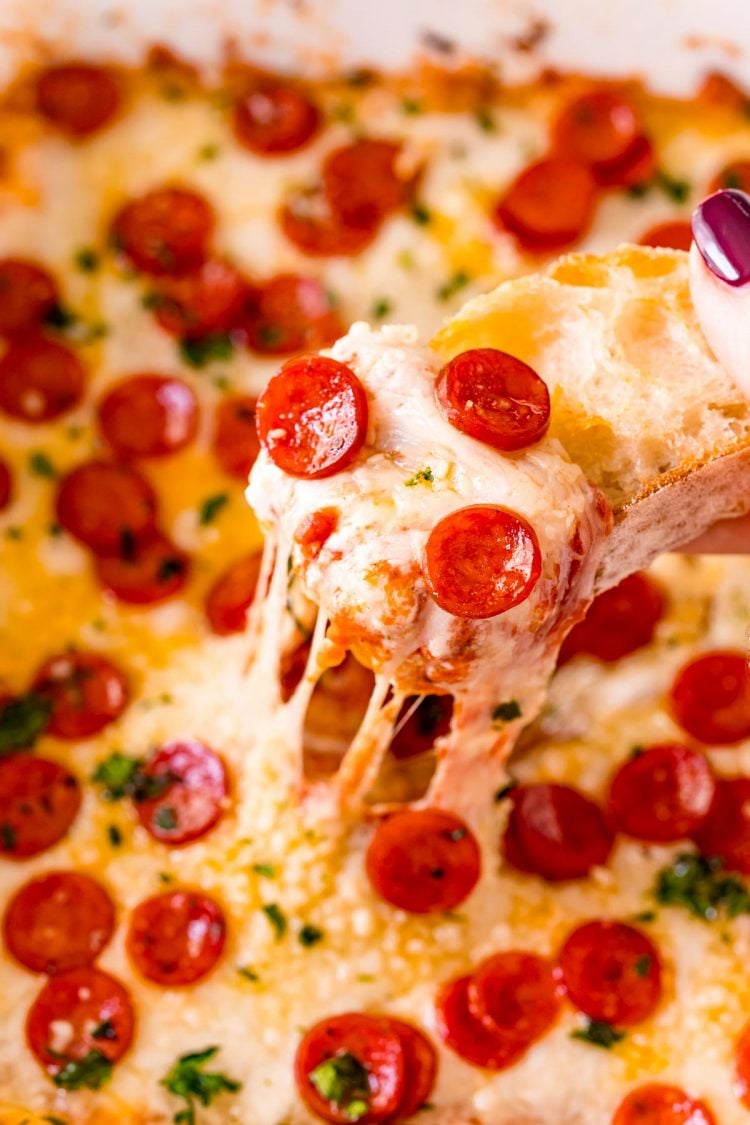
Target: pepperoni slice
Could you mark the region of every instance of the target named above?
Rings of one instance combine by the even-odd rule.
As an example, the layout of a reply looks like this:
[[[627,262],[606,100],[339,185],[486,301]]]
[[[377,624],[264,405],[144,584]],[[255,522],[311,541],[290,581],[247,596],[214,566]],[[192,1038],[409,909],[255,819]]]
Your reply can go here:
[[[559,987],[551,964],[544,958],[532,953],[510,950],[490,957],[481,963],[471,977],[468,987],[468,1000],[471,1013],[488,1030],[530,1044],[543,1036],[556,1020],[561,1006]]]
[[[635,838],[651,842],[673,842],[689,836],[700,828],[709,813],[715,791],[714,774],[704,756],[680,744],[659,744],[625,762],[614,776],[609,793],[608,815],[617,830]]]
[[[404,204],[413,185],[398,173],[397,165],[401,150],[401,143],[380,139],[361,139],[332,151],[325,159],[322,171],[323,190],[334,214],[338,215],[348,227],[369,230]]]
[[[704,1102],[694,1098],[678,1087],[654,1083],[637,1088],[628,1094],[617,1109],[612,1120],[612,1125],[716,1125],[715,1117]]]
[[[750,672],[746,655],[740,652],[716,650],[702,654],[685,665],[677,674],[670,693],[671,709],[675,719],[686,732],[699,741],[711,745],[732,745],[750,736]]]
[[[737,160],[731,162],[721,169],[714,178],[709,188],[710,193],[725,189],[738,189],[750,194],[750,160]]]
[[[132,550],[128,544],[119,555],[96,556],[95,563],[96,572],[101,585],[110,593],[121,601],[136,605],[146,605],[161,602],[179,593],[187,581],[190,571],[190,557],[160,532],[152,532],[146,538],[137,541]]]
[[[70,63],[46,68],[38,77],[36,85],[37,110],[50,122],[63,132],[74,138],[86,137],[109,123],[116,113],[120,104],[120,87],[117,79],[111,71],[91,64]]]
[[[643,1021],[653,1013],[661,998],[661,969],[658,951],[649,939],[638,929],[620,922],[595,920],[578,927],[566,940],[559,955],[559,965],[565,990],[572,1003],[590,1018],[619,1026],[629,1026]]]
[[[438,1033],[443,1042],[463,1059],[475,1066],[492,1070],[503,1070],[515,1064],[524,1053],[529,1044],[520,1037],[491,1030],[472,1013],[469,1000],[470,976],[464,976],[445,985],[440,989],[436,1001],[436,1017]]]
[[[632,149],[642,133],[639,117],[631,102],[611,89],[601,88],[584,93],[565,106],[553,126],[553,139],[557,148],[566,155],[577,159],[589,166],[599,182],[608,183],[614,170],[628,161]]]
[[[231,564],[211,587],[206,596],[205,610],[212,631],[218,635],[223,636],[245,632],[248,611],[254,600],[261,566],[262,552],[257,551]]]
[[[13,480],[10,468],[4,460],[0,459],[0,512],[5,510],[10,504],[13,498]]]
[[[320,478],[332,475],[352,462],[364,444],[368,419],[367,397],[360,381],[349,367],[330,358],[312,355],[288,361],[267,385],[257,404],[257,429],[261,444],[275,464],[289,475],[306,478]]]
[[[129,954],[144,977],[166,987],[186,986],[208,975],[221,955],[225,943],[226,927],[223,913],[217,903],[207,896],[194,892],[178,890],[148,899],[138,905],[133,912],[126,941]]]
[[[735,1071],[736,1083],[735,1088],[737,1095],[745,1106],[750,1110],[750,1024],[744,1028],[735,1050]]]
[[[129,701],[129,690],[127,678],[117,666],[102,656],[89,652],[70,652],[49,658],[37,672],[33,689],[52,704],[46,733],[63,739],[76,740],[91,737],[120,716]]]
[[[28,333],[40,328],[46,317],[59,302],[59,296],[55,280],[48,271],[34,262],[24,259],[6,258],[0,260],[0,334],[10,336]]]
[[[226,769],[220,756],[198,739],[184,739],[164,744],[150,757],[143,770],[147,785],[151,781],[159,791],[154,795],[138,801],[136,808],[140,822],[155,839],[175,846],[189,843],[208,832],[219,820],[226,804],[228,789]]]
[[[479,348],[463,352],[447,363],[440,371],[435,386],[436,399],[443,416],[459,430],[501,451],[516,451],[539,441],[549,427],[550,399],[546,384],[527,364],[495,348]]]
[[[81,803],[81,789],[75,776],[55,762],[35,756],[17,754],[0,759],[0,854],[12,858],[24,858],[36,855],[50,848],[65,836],[77,814]]]
[[[298,88],[291,85],[265,82],[258,85],[235,104],[233,114],[233,127],[235,135],[241,145],[257,155],[274,156],[284,155],[298,151],[310,142],[318,131],[321,123],[320,112],[312,100]]]
[[[506,859],[516,868],[553,882],[586,877],[593,867],[606,863],[613,845],[613,836],[598,805],[572,787],[554,784],[518,786],[512,793],[512,806],[503,841]]]
[[[593,217],[597,185],[587,166],[579,161],[566,156],[551,156],[530,165],[520,173],[497,203],[492,217],[498,227],[513,234],[523,248],[536,252],[558,249],[574,244],[587,230]]]
[[[738,777],[717,780],[714,799],[707,819],[693,834],[693,839],[705,857],[720,857],[730,869],[750,875],[750,778]]]
[[[123,379],[114,384],[100,402],[98,410],[99,423],[103,436],[115,453],[121,458],[166,456],[184,448],[194,440],[198,428],[199,414],[197,398],[189,385],[180,378],[144,373]]]
[[[276,355],[287,355],[302,351],[317,351],[333,343],[344,331],[344,325],[334,308],[328,291],[318,279],[294,274],[280,274],[270,279],[257,289],[249,300],[243,325],[250,347],[259,354]]]
[[[295,191],[286,201],[279,212],[279,221],[285,235],[301,252],[313,257],[354,256],[366,249],[375,239],[381,224],[380,218],[374,218],[369,226],[348,224],[341,215],[334,210],[326,194],[319,185]]]
[[[481,855],[476,839],[464,822],[452,814],[431,808],[400,811],[379,822],[368,848],[365,861],[367,874],[376,892],[389,904],[411,913],[427,913],[453,910],[467,898],[478,881],[481,870]]]
[[[589,608],[585,618],[570,632],[562,645],[559,662],[563,663],[580,654],[590,655],[605,662],[614,662],[652,642],[656,627],[665,611],[665,599],[660,589],[646,573],[637,573],[627,577],[616,586],[597,597]]]
[[[677,250],[689,251],[692,243],[692,230],[690,222],[686,220],[675,220],[655,225],[643,234],[639,240],[640,245],[667,248]]]
[[[59,486],[56,503],[56,512],[58,523],[76,539],[96,552],[116,551],[130,540],[140,539],[153,528],[157,507],[156,496],[149,482],[136,470],[126,465],[100,460],[92,460],[79,465],[64,476]]]
[[[222,469],[229,475],[246,483],[250,471],[261,449],[256,426],[256,412],[257,400],[249,395],[233,395],[222,400],[216,409],[213,450]]]
[[[113,932],[115,916],[112,900],[101,885],[86,875],[70,871],[56,871],[32,879],[17,891],[8,905],[3,921],[6,949],[24,966],[34,972],[52,974],[63,972],[90,964],[107,945]]]
[[[449,732],[453,713],[453,697],[446,695],[428,695],[423,697],[411,696],[404,701],[395,725],[395,732],[389,747],[390,751],[397,759],[402,760],[427,752],[432,748],[436,740]]]
[[[167,187],[153,190],[125,205],[116,215],[112,225],[112,238],[115,244],[137,269],[155,275],[182,274],[198,268],[207,256],[208,246],[215,224],[215,217],[211,205],[200,195],[192,190],[176,187]]]
[[[236,267],[224,259],[210,258],[194,272],[162,279],[152,295],[152,304],[157,321],[166,331],[176,336],[189,339],[199,339],[209,334],[226,332],[238,323],[248,294],[248,283]]]
[[[325,1121],[340,1125],[345,1125],[355,1119],[366,1124],[393,1120],[399,1113],[402,1102],[407,1094],[406,1059],[401,1032],[395,1020],[353,1012],[321,1020],[305,1034],[297,1049],[294,1067],[297,1089],[307,1108]]]
[[[0,410],[12,417],[30,423],[41,423],[55,419],[78,405],[83,395],[85,379],[84,368],[77,356],[66,346],[42,337],[32,338],[22,341],[11,341],[0,361]]]
[[[332,534],[336,531],[339,521],[339,510],[332,507],[317,510],[304,517],[297,526],[294,535],[294,541],[298,546],[303,557],[307,561],[312,561],[316,559]]]
[[[405,1076],[405,1087],[398,1111],[398,1119],[406,1119],[417,1113],[428,1100],[433,1088],[437,1071],[437,1057],[434,1047],[423,1033],[412,1025],[404,1021],[388,1017],[387,1022],[399,1036],[404,1054]]]
[[[655,149],[650,139],[642,134],[635,142],[625,158],[618,164],[613,165],[607,172],[599,171],[597,175],[598,182],[603,186],[616,186],[625,187],[646,185],[653,180],[657,167],[657,161]]]
[[[95,1051],[111,1063],[115,1062],[126,1052],[132,1041],[135,1023],[134,1009],[127,989],[115,978],[91,966],[86,966],[59,974],[50,979],[42,989],[29,1010],[26,1023],[26,1036],[29,1047],[47,1073],[52,1077],[58,1076],[69,1064],[80,1062]]]
[[[427,540],[422,570],[427,587],[438,606],[454,616],[473,619],[494,617],[509,610],[527,599],[541,574],[542,562],[540,548],[533,528],[520,516],[504,508],[487,504],[479,504],[460,509],[443,518],[435,527]]]

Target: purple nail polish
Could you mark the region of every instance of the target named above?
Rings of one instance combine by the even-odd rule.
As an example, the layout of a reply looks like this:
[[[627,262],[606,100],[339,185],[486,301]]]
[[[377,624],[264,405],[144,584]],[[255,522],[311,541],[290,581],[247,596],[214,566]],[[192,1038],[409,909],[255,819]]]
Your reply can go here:
[[[750,195],[735,189],[727,189],[715,193],[701,203],[692,215],[692,230],[694,239],[707,266],[718,279],[734,287],[742,286],[750,282]]]

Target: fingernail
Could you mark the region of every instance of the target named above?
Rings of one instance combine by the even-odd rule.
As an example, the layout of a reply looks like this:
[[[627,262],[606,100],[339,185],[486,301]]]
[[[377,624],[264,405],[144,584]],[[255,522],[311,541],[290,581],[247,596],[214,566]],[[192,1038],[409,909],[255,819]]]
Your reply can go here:
[[[715,193],[701,203],[692,215],[693,237],[706,265],[718,279],[737,288],[750,282],[750,195],[735,189],[727,189]]]

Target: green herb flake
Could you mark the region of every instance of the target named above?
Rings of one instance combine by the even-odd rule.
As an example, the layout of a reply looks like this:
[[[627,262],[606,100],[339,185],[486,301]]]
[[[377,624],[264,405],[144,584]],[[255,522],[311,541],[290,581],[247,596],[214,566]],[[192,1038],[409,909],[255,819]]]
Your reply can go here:
[[[206,1071],[205,1066],[218,1052],[218,1047],[212,1046],[201,1051],[180,1056],[161,1083],[170,1093],[186,1102],[186,1108],[175,1114],[173,1120],[184,1125],[195,1125],[196,1119],[195,1103],[208,1107],[217,1096],[223,1093],[237,1093],[241,1088],[241,1084],[221,1073]]]
[[[206,526],[212,523],[216,518],[221,510],[226,506],[229,501],[230,497],[228,492],[220,492],[212,495],[206,498],[202,503],[199,510],[199,525]]]
[[[282,939],[286,933],[288,926],[287,918],[277,903],[271,903],[262,905],[262,910],[268,919],[275,933],[277,941]]]
[[[153,311],[160,308],[164,303],[164,298],[158,293],[154,291],[148,291],[143,293],[140,300],[141,306],[148,311]]]
[[[185,569],[185,562],[181,557],[175,556],[170,556],[163,559],[158,569],[156,576],[157,582],[161,584],[167,583],[172,579],[181,575]]]
[[[657,916],[655,911],[647,910],[634,915],[632,921],[645,924],[650,923],[655,921]]]
[[[43,1115],[42,1120],[50,1125],[68,1125],[68,1122],[61,1118],[57,1116],[53,1115]]]
[[[14,829],[10,824],[4,822],[0,824],[0,850],[7,852],[12,852],[15,847],[16,839],[16,835]]]
[[[423,111],[423,107],[421,101],[417,98],[407,97],[402,100],[401,105],[402,110],[406,115],[411,116],[420,115]]]
[[[428,225],[432,219],[432,215],[427,206],[416,201],[411,204],[410,212],[412,219],[419,225]]]
[[[97,1090],[101,1088],[111,1076],[112,1064],[99,1050],[92,1049],[82,1058],[76,1061],[70,1060],[53,1076],[53,1081],[56,1086],[69,1090],[78,1090],[82,1088]]]
[[[117,825],[111,824],[107,828],[107,833],[110,844],[114,847],[118,847],[122,845],[123,839],[121,830]]]
[[[437,289],[435,294],[438,300],[445,301],[451,298],[467,285],[468,285],[471,279],[465,271],[458,271]]]
[[[179,352],[183,361],[190,366],[197,369],[202,368],[214,361],[231,359],[234,351],[234,347],[231,337],[228,333],[216,333],[196,339],[184,338],[179,342]]]
[[[99,763],[93,772],[91,780],[103,786],[103,797],[109,801],[116,801],[132,794],[137,775],[142,768],[143,763],[141,759],[128,756],[119,751],[115,751],[105,760]]]
[[[691,189],[690,183],[686,180],[673,177],[668,173],[662,169],[657,171],[655,178],[656,185],[675,203],[685,203],[689,197]]]
[[[392,303],[389,299],[384,297],[375,300],[372,307],[371,314],[373,320],[382,320],[392,312],[393,307]]]
[[[30,454],[28,461],[29,470],[33,475],[50,480],[56,479],[58,473],[53,463],[46,453],[42,451],[36,451]]]
[[[420,470],[405,482],[405,486],[410,488],[422,483],[426,483],[430,484],[434,482],[434,474],[429,466],[424,469]]]
[[[500,703],[496,706],[492,713],[492,718],[493,724],[504,723],[514,721],[522,716],[522,710],[517,700],[514,699]]]
[[[302,946],[308,948],[319,943],[324,939],[325,935],[323,930],[313,924],[307,923],[301,928],[298,935],[298,940]]]
[[[577,1029],[571,1033],[571,1038],[583,1041],[595,1046],[605,1049],[610,1049],[624,1038],[624,1033],[619,1031],[606,1022],[597,1020],[587,1019],[585,1026]]]
[[[51,709],[51,702],[35,692],[29,692],[23,695],[10,699],[0,706],[0,754],[17,750],[30,749],[47,726]]]
[[[174,808],[167,806],[162,806],[157,809],[153,817],[153,824],[160,829],[164,831],[170,831],[175,830],[178,826],[178,819]]]
[[[83,247],[74,255],[74,261],[76,268],[85,273],[92,273],[97,271],[101,263],[101,258],[97,251],[90,247]]]
[[[370,1088],[368,1071],[354,1055],[348,1052],[343,1052],[318,1064],[308,1075],[309,1080],[321,1096],[338,1108],[342,1109],[348,1120],[357,1121],[368,1112]]]
[[[6,539],[14,541],[19,541],[23,539],[23,529],[17,526],[10,526],[5,531],[5,535]]]
[[[475,112],[474,117],[479,129],[486,133],[493,133],[497,131],[497,126],[496,121],[489,107],[485,106],[479,106]]]
[[[632,746],[629,752],[629,759],[633,760],[642,756],[645,752],[645,747],[641,744],[637,744]]]
[[[44,317],[44,324],[49,328],[56,329],[62,331],[69,329],[79,321],[79,317],[71,310],[58,303],[49,308]]]
[[[220,148],[218,144],[214,142],[207,142],[199,148],[197,155],[198,160],[205,162],[209,162],[215,160],[218,156],[220,152]]]
[[[256,983],[261,979],[255,970],[248,966],[239,966],[237,968],[237,972],[242,978],[254,983]]]
[[[646,978],[647,977],[651,967],[652,959],[650,955],[645,954],[636,961],[634,965],[634,969],[637,975],[642,978]]]
[[[274,878],[276,874],[276,869],[272,864],[262,863],[255,863],[252,868],[255,873],[266,878]]]
[[[508,798],[517,787],[519,782],[512,780],[510,782],[496,791],[494,796],[494,800],[497,804]]]
[[[416,264],[414,256],[411,250],[406,247],[397,254],[396,262],[399,267],[407,271],[413,270]]]
[[[693,853],[680,853],[671,865],[664,868],[658,873],[654,894],[660,904],[680,906],[695,916],[712,923],[721,917],[731,919],[750,912],[750,892],[745,884],[739,877],[725,872],[723,861],[717,857],[706,857]]]
[[[117,1033],[114,1025],[110,1019],[105,1019],[95,1028],[91,1032],[91,1037],[98,1040],[103,1040],[112,1041],[117,1039]]]

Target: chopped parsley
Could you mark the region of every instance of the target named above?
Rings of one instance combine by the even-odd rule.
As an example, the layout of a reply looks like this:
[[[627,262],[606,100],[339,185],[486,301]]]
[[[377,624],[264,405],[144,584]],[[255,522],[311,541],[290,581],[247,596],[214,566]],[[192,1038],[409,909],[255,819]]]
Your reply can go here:
[[[197,339],[183,338],[179,344],[180,357],[190,366],[199,369],[216,360],[228,360],[233,356],[234,347],[231,337],[228,333],[215,333]]]
[[[299,942],[305,947],[310,947],[318,943],[324,939],[325,935],[323,930],[313,924],[307,923],[300,930],[298,936]]]
[[[107,833],[110,844],[114,847],[120,847],[123,841],[122,833],[118,825],[110,824],[107,829]]]
[[[357,1121],[369,1111],[370,1088],[368,1071],[354,1055],[348,1052],[343,1052],[318,1064],[308,1075],[309,1080],[321,1096],[343,1111],[345,1117],[351,1121]]]
[[[110,1019],[105,1019],[95,1028],[91,1032],[91,1037],[95,1039],[112,1041],[117,1039],[117,1033],[113,1023]]]
[[[417,98],[407,97],[402,100],[401,106],[402,110],[405,114],[410,116],[417,115],[423,112],[423,108],[422,104]]]
[[[475,112],[475,120],[479,128],[486,133],[494,133],[497,129],[497,125],[494,117],[489,107],[485,106],[479,106]]]
[[[0,848],[4,851],[9,852],[14,849],[16,841],[16,835],[14,829],[10,824],[4,822],[0,824]]]
[[[183,573],[186,565],[183,558],[176,556],[168,556],[161,562],[156,575],[157,582],[161,584],[168,582],[173,578],[177,577]]]
[[[178,827],[178,820],[174,808],[167,806],[163,806],[157,809],[153,817],[153,822],[155,826],[164,831],[172,831]]]
[[[347,75],[345,80],[348,85],[353,88],[364,88],[373,84],[376,78],[375,73],[370,69],[361,67],[352,71]]]
[[[591,1019],[587,1019],[585,1026],[577,1029],[571,1033],[571,1038],[583,1041],[595,1046],[605,1049],[610,1049],[624,1038],[624,1033],[619,1031],[607,1022]]]
[[[652,959],[650,955],[645,954],[636,961],[634,965],[634,970],[639,977],[644,978],[647,976],[651,967]]]
[[[35,451],[29,456],[28,463],[29,471],[36,476],[48,479],[55,479],[58,475],[54,465],[48,455],[42,451]]]
[[[0,706],[0,754],[11,751],[31,748],[47,726],[51,709],[51,702],[35,692],[29,692],[23,695],[10,699]]]
[[[656,912],[651,910],[646,910],[633,916],[632,921],[639,923],[650,923],[656,920]]]
[[[371,315],[374,320],[381,320],[387,316],[392,312],[392,302],[387,298],[383,297],[375,300],[372,307]]]
[[[468,274],[464,271],[458,271],[437,289],[435,294],[438,300],[445,301],[452,297],[467,285],[469,284],[470,278]]]
[[[75,255],[74,261],[77,268],[81,271],[87,273],[93,273],[98,269],[101,263],[100,255],[96,251],[90,247],[82,247]]]
[[[518,785],[518,781],[512,780],[496,791],[494,797],[494,802],[499,803],[508,798]]]
[[[689,197],[691,186],[689,182],[683,179],[674,178],[662,168],[655,173],[655,184],[659,188],[675,203],[685,203]]]
[[[207,162],[216,159],[220,151],[219,145],[214,142],[207,142],[199,148],[197,155],[198,159],[201,161]]]
[[[68,1125],[68,1122],[54,1115],[43,1115],[42,1120],[50,1125]]]
[[[262,863],[255,863],[252,868],[255,873],[266,878],[274,878],[276,874],[276,869],[272,864]]]
[[[429,209],[422,203],[416,201],[411,205],[410,212],[412,217],[417,224],[422,225],[428,225],[431,221],[432,215]]]
[[[721,186],[728,189],[743,189],[743,179],[736,169],[730,166],[721,174]]]
[[[263,913],[265,914],[275,932],[276,940],[281,940],[286,933],[288,926],[287,918],[277,903],[270,903],[262,906]]]
[[[213,522],[219,513],[226,505],[229,501],[230,497],[228,492],[220,492],[212,495],[206,498],[202,503],[199,510],[199,525],[206,526]]]
[[[56,1086],[69,1090],[77,1090],[83,1088],[99,1090],[109,1078],[112,1071],[112,1063],[98,1050],[92,1049],[81,1059],[76,1061],[70,1060],[53,1076],[53,1081]]]
[[[723,861],[717,857],[706,857],[690,852],[679,854],[670,866],[663,868],[658,874],[654,893],[658,901],[664,905],[674,905],[682,907],[695,916],[709,922],[715,921],[720,917],[731,919],[750,912],[750,892],[744,882],[737,876],[725,872]]]
[[[514,699],[500,703],[496,706],[492,713],[492,720],[494,724],[509,722],[520,718],[522,714],[521,708],[517,700]]]
[[[241,1084],[219,1072],[211,1072],[204,1070],[205,1066],[218,1052],[219,1047],[211,1046],[202,1051],[181,1055],[161,1083],[170,1093],[186,1102],[186,1108],[176,1113],[173,1118],[175,1125],[196,1125],[196,1102],[203,1106],[209,1106],[215,1097],[223,1093],[235,1093],[241,1089]]]
[[[255,970],[248,966],[239,966],[237,969],[237,973],[246,980],[256,983],[261,979]]]
[[[79,318],[73,311],[56,302],[47,312],[44,317],[44,324],[49,328],[55,329],[63,331],[69,329],[74,325],[78,323]]]
[[[410,488],[422,483],[434,483],[434,474],[429,466],[414,474],[410,479],[405,482],[405,486]]]
[[[120,751],[115,751],[106,759],[98,764],[92,775],[92,781],[103,786],[102,796],[108,801],[115,801],[128,797],[141,801],[161,796],[170,785],[178,779],[168,770],[154,776],[146,775],[144,759],[127,756]],[[162,812],[171,811],[174,816],[173,810],[162,809]]]

